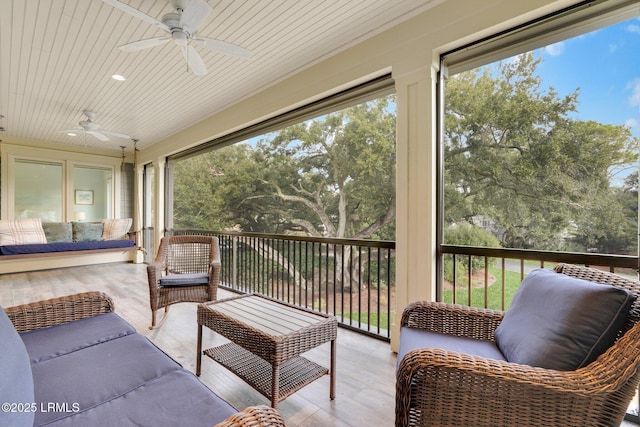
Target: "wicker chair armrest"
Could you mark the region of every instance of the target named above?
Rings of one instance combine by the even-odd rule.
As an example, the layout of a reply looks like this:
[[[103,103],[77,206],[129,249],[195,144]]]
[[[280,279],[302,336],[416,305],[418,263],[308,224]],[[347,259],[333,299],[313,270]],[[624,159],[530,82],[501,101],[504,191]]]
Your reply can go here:
[[[284,421],[276,409],[262,405],[249,407],[231,416],[221,423],[217,423],[215,427],[285,427]]]
[[[209,268],[209,274],[210,286],[214,286],[216,287],[219,285],[221,269],[221,262],[219,259],[215,259],[210,263]]]
[[[411,386],[411,378],[420,371],[444,370],[455,375],[468,376],[469,385],[473,382],[473,377],[491,378],[510,383],[510,387],[520,387],[531,390],[537,388],[584,395],[592,395],[610,393],[626,385],[630,377],[635,376],[640,364],[640,348],[636,345],[640,338],[640,323],[638,323],[591,364],[573,371],[560,371],[467,355],[440,349],[428,348],[414,350],[406,354],[398,366],[398,390]],[[464,384],[468,382],[459,378],[455,383]]]
[[[453,374],[456,378],[452,380],[460,392],[465,386],[472,390],[474,383],[487,383],[491,380],[502,383],[507,383],[510,390],[522,389],[519,393],[530,394],[537,388],[552,389],[566,393],[595,394],[608,390],[612,385],[606,381],[613,378],[604,379],[591,376],[586,368],[574,371],[557,371],[453,352],[435,348],[422,348],[407,353],[400,363],[397,374],[397,393],[401,395],[408,394],[413,384],[412,379],[417,377],[438,379],[442,381]]]
[[[504,312],[498,311],[436,302],[418,301],[408,305],[403,312],[401,320],[401,327],[409,327],[427,330],[440,333],[484,340],[494,340],[494,332],[502,320]]]
[[[5,311],[12,322],[16,330],[21,333],[33,330],[52,326],[94,316],[98,314],[114,312],[114,304],[112,298],[101,292],[87,292],[61,297],[5,308]]]
[[[602,379],[592,375],[588,367],[575,371],[555,371],[436,349],[418,349],[407,353],[400,363],[396,376],[396,427],[428,425],[435,419],[434,425],[474,425],[478,426],[509,425],[535,426],[542,425],[587,425],[578,421],[559,424],[556,419],[550,422],[542,421],[548,416],[553,417],[560,407],[567,406],[564,411],[585,413],[593,400],[605,400],[612,384],[618,386],[623,383],[610,375]],[[491,411],[499,411],[501,423],[497,423],[487,413],[487,407]],[[455,416],[461,414],[476,414],[471,423],[468,419],[462,422]],[[623,405],[627,405],[636,389],[631,389]],[[437,424],[442,416],[448,421]],[[487,399],[491,399],[492,405],[488,404]]]
[[[219,272],[221,269],[221,261],[220,259],[216,259],[216,260],[211,261],[210,265],[209,265],[211,270],[215,273],[215,272]]]
[[[147,265],[147,270],[148,282],[150,287],[158,287],[160,279],[161,279],[164,268],[164,263],[162,262],[155,261]]]

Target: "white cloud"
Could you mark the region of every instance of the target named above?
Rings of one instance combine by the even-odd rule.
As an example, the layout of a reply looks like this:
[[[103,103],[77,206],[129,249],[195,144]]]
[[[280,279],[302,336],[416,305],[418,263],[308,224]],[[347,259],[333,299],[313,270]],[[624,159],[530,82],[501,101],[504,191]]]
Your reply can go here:
[[[631,129],[640,129],[638,120],[633,118],[630,118],[625,121],[625,126],[626,126]]]
[[[625,88],[631,91],[631,95],[628,99],[631,106],[640,106],[640,78],[637,78],[627,84]]]
[[[546,52],[552,56],[558,56],[560,55],[564,52],[565,44],[563,41],[549,45],[544,48],[545,52]]]
[[[618,46],[618,45],[614,43],[610,43],[612,44],[609,44],[609,53],[613,53],[617,50]]]
[[[634,33],[639,33],[640,35],[640,25],[636,24],[631,24],[626,27],[627,31]]]

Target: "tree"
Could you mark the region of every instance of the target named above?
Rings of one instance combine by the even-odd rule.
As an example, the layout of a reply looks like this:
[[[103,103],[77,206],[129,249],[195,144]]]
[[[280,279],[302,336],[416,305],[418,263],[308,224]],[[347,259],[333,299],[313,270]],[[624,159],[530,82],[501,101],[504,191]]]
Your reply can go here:
[[[173,168],[173,184],[174,214],[173,219],[175,228],[190,228],[212,230],[223,230],[240,224],[246,229],[251,229],[252,223],[256,222],[255,212],[251,207],[244,204],[248,195],[267,190],[262,182],[260,174],[262,169],[254,158],[255,154],[249,144],[237,144],[223,149],[209,152],[177,162]]]
[[[633,255],[637,254],[638,239],[637,235],[638,223],[638,171],[629,175],[624,181],[624,187],[612,187],[606,197],[593,200],[578,219],[571,241],[579,248],[587,248],[587,251],[614,254],[624,254]]]
[[[368,239],[395,239],[395,96],[387,96],[282,129],[264,136],[258,141],[229,147],[179,162],[174,168],[174,222],[176,226],[215,229],[233,228],[247,231],[282,234],[303,234],[307,236]],[[345,278],[344,287],[352,287],[352,283],[361,283],[360,276],[370,257],[378,259],[375,251],[354,255],[348,248],[338,256],[351,260],[349,271],[336,267],[336,277]],[[247,241],[265,259],[271,259],[291,274],[295,281],[305,288],[304,279],[292,266],[285,255],[259,242]]]
[[[577,120],[571,116],[578,106],[578,90],[564,97],[559,96],[553,87],[544,90],[536,69],[542,60],[527,52],[514,60],[500,62],[496,69],[490,67],[461,73],[449,79],[446,90],[445,141],[445,222],[449,224],[481,215],[491,218],[506,229],[503,246],[517,248],[560,249],[568,237],[568,233],[590,208],[595,200],[611,200],[610,169],[635,161],[637,141],[626,127]]]
[[[309,236],[394,239],[395,199],[395,113],[390,108],[393,97],[385,97],[326,115],[322,118],[301,123],[288,127],[276,133],[272,139],[259,144],[258,148],[271,171],[268,181],[272,188],[272,192],[252,197],[275,199],[281,207],[276,212],[288,222],[291,230],[302,230]]]
[[[493,248],[497,248],[501,246],[495,235],[475,225],[467,223],[460,223],[449,226],[445,231],[447,238],[447,244],[458,245]],[[456,274],[462,276],[470,272],[480,270],[485,268],[485,259],[482,257],[471,257],[461,256],[456,258]],[[456,255],[444,258],[444,278],[452,282],[454,278],[454,265],[453,258]],[[497,259],[487,259],[488,266],[493,266]]]

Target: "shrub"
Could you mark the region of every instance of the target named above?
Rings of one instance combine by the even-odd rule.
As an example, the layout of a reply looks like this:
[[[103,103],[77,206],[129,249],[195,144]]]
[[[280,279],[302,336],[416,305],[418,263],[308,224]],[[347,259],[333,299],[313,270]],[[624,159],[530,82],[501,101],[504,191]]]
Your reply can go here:
[[[444,235],[446,244],[480,247],[500,247],[499,241],[495,235],[475,225],[467,223],[461,223],[448,226],[445,230]],[[484,257],[471,257],[471,267],[469,264],[469,256],[457,256],[456,261],[457,277],[468,274],[470,267],[474,270],[484,269],[485,265],[485,261]],[[444,258],[443,272],[445,280],[453,281],[453,256],[448,256]],[[488,266],[494,266],[496,259],[488,259]]]

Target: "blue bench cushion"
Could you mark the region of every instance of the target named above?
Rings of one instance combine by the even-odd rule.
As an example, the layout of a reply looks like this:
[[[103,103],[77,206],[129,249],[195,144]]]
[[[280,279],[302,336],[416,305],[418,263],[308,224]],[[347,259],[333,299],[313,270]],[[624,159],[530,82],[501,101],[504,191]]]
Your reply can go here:
[[[207,285],[209,282],[209,275],[206,273],[192,273],[188,274],[170,274],[165,276],[160,279],[160,286],[164,286],[168,287],[175,286],[184,286],[203,285]]]
[[[91,426],[98,425],[103,427],[153,426],[157,427],[168,426],[210,427],[226,419],[237,411],[225,401],[214,394],[205,386],[190,372],[183,370],[176,370],[149,381],[142,386],[93,408],[89,408],[71,416],[59,420],[49,425],[58,427],[69,426]]]
[[[8,245],[0,246],[0,254],[5,255],[30,254],[35,253],[66,252],[71,251],[118,248],[129,248],[135,245],[134,241],[127,239],[121,240],[92,241],[74,242],[57,242],[42,244]]]
[[[30,363],[26,348],[4,310],[0,306],[0,401],[3,405],[8,404],[22,405],[34,402],[34,385]],[[8,412],[4,407],[0,414],[0,426],[33,426],[34,418],[34,413],[24,410],[24,407],[15,407],[15,412],[11,412],[11,405]]]
[[[397,366],[404,356],[412,350],[426,348],[434,348],[498,360],[506,360],[494,341],[487,341],[439,333],[421,329],[406,327],[402,327],[397,360]]]
[[[588,365],[613,344],[624,325],[636,296],[623,289],[608,285],[594,283],[554,272],[547,269],[538,269],[529,273],[519,287],[500,325],[495,331],[496,343],[509,362],[558,370],[574,370]]]
[[[60,402],[75,406],[79,412],[87,410],[120,397],[168,373],[181,369],[180,365],[152,344],[148,339],[138,334],[131,334],[53,358],[32,364],[32,368],[36,403],[46,405],[50,402]],[[54,411],[38,411],[35,415],[35,425],[40,425],[71,416],[78,412]]]
[[[193,375],[143,336],[135,332],[134,328],[115,313],[107,313],[21,334],[19,344],[23,346],[26,362],[31,358],[30,381],[32,371],[31,396],[20,398],[27,402],[34,402],[38,411],[28,421],[28,426],[138,426],[142,425],[165,426],[211,426],[224,420],[237,410],[212,392]],[[14,394],[17,382],[6,383],[3,378],[2,384],[7,384]],[[59,406],[48,409],[51,404]],[[15,425],[6,422],[0,425]],[[28,378],[21,373],[21,379]]]
[[[46,328],[38,329],[21,334],[22,339],[27,349],[31,363],[37,363],[61,356],[111,340],[135,333],[135,329],[123,319],[114,313],[106,313]]]

